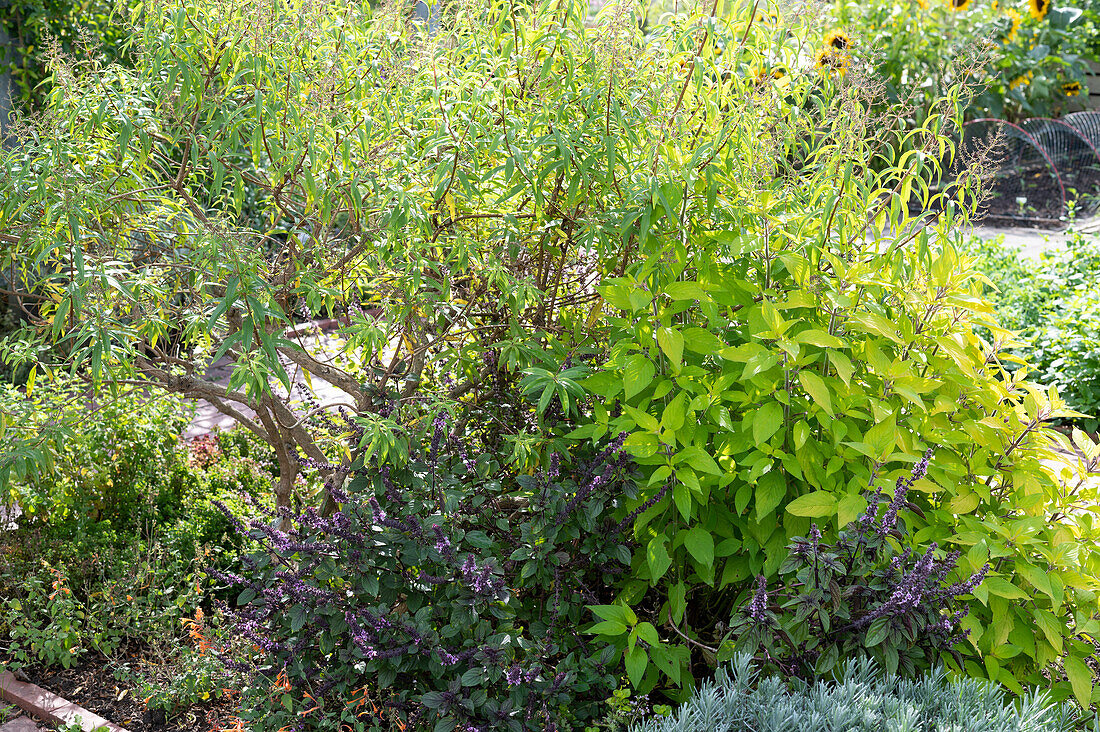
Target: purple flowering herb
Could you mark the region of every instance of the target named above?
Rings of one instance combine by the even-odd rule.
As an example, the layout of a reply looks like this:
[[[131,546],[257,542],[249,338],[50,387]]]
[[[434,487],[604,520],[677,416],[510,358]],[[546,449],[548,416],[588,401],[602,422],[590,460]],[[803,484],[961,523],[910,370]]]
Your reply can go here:
[[[894,496],[876,531],[880,537],[884,536],[892,530],[896,524],[899,510],[906,505],[906,498],[909,490],[915,482],[926,475],[932,453],[930,448],[914,466],[908,478],[898,478],[895,488]]]
[[[454,551],[451,541],[443,532],[438,524],[432,524],[432,530],[436,540],[433,547],[442,555],[449,558],[453,557]]]
[[[819,547],[822,536],[821,532],[816,523],[812,523],[810,529],[809,536],[813,552],[816,553],[819,551]]]
[[[427,461],[433,466],[437,464],[440,446],[442,444],[446,429],[446,414],[442,411],[433,419],[432,423],[433,429]]]
[[[765,615],[767,608],[767,602],[766,579],[763,575],[759,575],[757,579],[757,587],[749,607],[749,616],[754,623],[763,623],[765,620]]]
[[[659,491],[632,511],[613,528],[611,532],[611,536],[616,536],[632,526],[637,517],[654,506],[666,496],[671,487],[671,480],[667,480],[662,486]]]
[[[519,686],[523,679],[523,670],[518,664],[514,664],[509,667],[505,673],[505,679],[509,686]]]
[[[596,464],[602,468],[598,474],[593,470],[587,472],[589,479],[579,486],[574,496],[559,513],[556,519],[556,525],[563,523],[581,503],[593,494],[611,484],[617,474],[630,463],[630,457],[621,449],[626,437],[626,432],[614,439],[611,443],[601,454]]]
[[[505,596],[509,562],[462,551],[444,528],[479,516],[473,507],[461,508],[441,522],[436,514],[423,515],[424,503],[405,497],[386,468],[378,469],[384,493],[358,497],[341,488],[344,472],[327,478],[325,486],[342,507],[329,517],[310,509],[292,517],[296,525],[286,533],[260,522],[233,524],[264,547],[255,556],[272,559],[263,563],[245,557],[246,574],[258,574],[270,581],[261,584],[240,575],[213,575],[228,584],[247,587],[255,593],[256,602],[247,601],[236,616],[241,636],[263,650],[278,665],[287,666],[291,683],[316,690],[337,688],[338,671],[326,667],[328,660],[319,660],[314,647],[320,634],[334,633],[351,656],[388,669],[432,656],[458,676],[468,668],[505,666],[513,651],[481,643],[444,647],[439,636],[407,612],[366,607],[378,590],[352,589],[317,583],[318,566],[336,557],[348,577],[389,574],[417,593],[456,592],[462,606],[490,602]],[[522,693],[528,700],[528,729],[553,729],[555,712],[546,702],[559,694],[568,676],[560,667],[552,677],[536,660],[545,643],[562,643],[561,618],[571,617],[562,605],[576,595],[591,605],[608,601],[591,585],[569,586],[587,573],[605,572],[610,555],[594,558],[578,555],[553,570],[553,582],[543,585],[553,593],[545,642],[536,638],[523,659],[513,660],[503,681],[509,687],[526,686]],[[581,487],[564,513],[568,514],[598,491],[606,495],[629,461],[620,451],[621,440],[613,442],[574,482]],[[450,693],[459,724],[487,730],[498,726],[482,724],[481,713],[461,711],[469,699],[469,689]],[[289,632],[288,609],[297,605],[308,609],[308,632]],[[488,531],[507,556],[530,538]],[[415,564],[403,565],[400,553],[379,552],[380,545],[400,550],[401,543],[417,545]],[[557,509],[549,509],[539,518],[543,532],[559,524]],[[667,483],[641,510],[661,499],[669,490]],[[406,720],[426,712],[412,703]],[[349,472],[370,476],[372,470],[358,469]],[[319,469],[331,467],[318,461],[310,466]],[[334,630],[333,617],[343,630]]]

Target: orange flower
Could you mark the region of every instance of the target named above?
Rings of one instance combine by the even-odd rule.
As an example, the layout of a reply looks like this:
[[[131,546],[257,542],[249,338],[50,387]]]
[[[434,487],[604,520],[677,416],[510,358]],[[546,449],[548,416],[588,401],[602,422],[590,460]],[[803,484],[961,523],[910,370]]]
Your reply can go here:
[[[204,617],[201,608],[196,608],[194,619],[186,618],[180,622],[189,629],[188,632],[192,640],[196,641],[196,645],[201,655],[211,648],[213,644],[204,636],[202,622]]]
[[[308,698],[314,703],[313,707],[309,709],[304,711],[298,712],[298,716],[303,717],[308,715],[317,710],[321,708],[321,705],[317,703],[316,699],[306,691],[303,691],[303,698]]]
[[[249,732],[248,728],[244,726],[243,720],[238,717],[230,717],[230,726],[226,727],[219,726],[210,732]]]

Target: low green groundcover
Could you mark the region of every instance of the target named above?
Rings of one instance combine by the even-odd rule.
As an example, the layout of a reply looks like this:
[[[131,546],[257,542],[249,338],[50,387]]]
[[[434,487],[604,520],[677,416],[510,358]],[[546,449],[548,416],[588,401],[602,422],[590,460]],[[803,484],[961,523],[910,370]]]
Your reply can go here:
[[[986,682],[970,678],[948,681],[945,671],[935,670],[917,680],[906,680],[894,675],[882,674],[870,659],[850,660],[844,667],[838,681],[795,685],[792,689],[776,676],[763,679],[757,684],[749,655],[740,655],[669,718],[648,721],[633,728],[633,732],[730,732],[746,730],[761,732],[1066,732],[1080,728],[1076,712],[1068,705],[1052,706],[1047,696],[1038,693],[1019,700],[1018,705],[1007,704],[1002,690]]]

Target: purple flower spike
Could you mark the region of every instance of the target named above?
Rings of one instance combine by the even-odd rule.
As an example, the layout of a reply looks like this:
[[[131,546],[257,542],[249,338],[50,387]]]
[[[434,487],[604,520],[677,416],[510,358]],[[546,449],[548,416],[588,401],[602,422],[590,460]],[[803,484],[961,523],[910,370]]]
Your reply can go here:
[[[506,681],[511,686],[517,686],[523,681],[523,672],[521,667],[517,663],[508,668],[505,674]]]
[[[765,613],[767,609],[767,603],[766,580],[763,575],[758,575],[758,581],[757,588],[749,608],[749,617],[756,623],[763,622],[765,618]]]

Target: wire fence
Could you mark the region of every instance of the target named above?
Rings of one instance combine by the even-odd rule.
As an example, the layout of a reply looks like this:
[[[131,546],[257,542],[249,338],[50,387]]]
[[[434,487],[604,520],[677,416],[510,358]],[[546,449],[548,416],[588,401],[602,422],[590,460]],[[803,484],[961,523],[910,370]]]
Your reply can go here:
[[[944,167],[952,179],[971,164],[984,159],[982,167],[986,172],[982,213],[987,220],[1034,225],[1059,225],[1070,216],[1090,215],[1100,209],[1100,111],[1085,111],[1071,114],[1061,119],[1033,118],[1017,124],[997,119],[979,119],[964,124],[957,152],[952,165]]]

